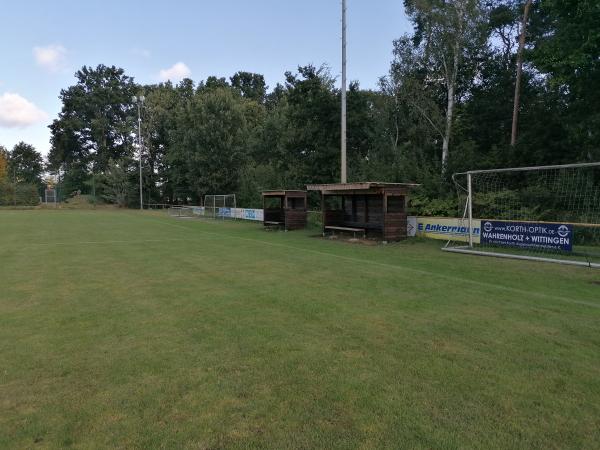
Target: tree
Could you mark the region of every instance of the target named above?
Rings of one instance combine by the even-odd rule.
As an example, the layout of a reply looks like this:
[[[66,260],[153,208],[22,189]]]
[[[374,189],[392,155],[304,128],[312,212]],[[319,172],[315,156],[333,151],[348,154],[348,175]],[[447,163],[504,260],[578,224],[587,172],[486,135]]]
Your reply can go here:
[[[248,99],[253,100],[261,104],[265,101],[267,87],[265,81],[264,76],[262,75],[249,72],[239,71],[230,78],[231,84],[232,87],[239,90],[242,96]]]
[[[133,107],[130,99],[138,90],[131,77],[126,76],[123,69],[100,65],[95,68],[84,66],[75,75],[78,83],[61,91],[60,98],[63,104],[61,112],[49,127],[51,131],[51,149],[48,157],[50,169],[57,169],[62,166],[68,177],[71,172],[82,185],[90,170],[101,172],[107,168],[110,159],[118,160],[132,154]]]
[[[8,171],[9,175],[16,183],[24,183],[37,185],[41,185],[41,178],[43,171],[43,160],[41,154],[35,150],[34,146],[22,142],[18,142],[10,153],[8,165]]]
[[[9,152],[4,146],[0,145],[0,181],[7,180],[8,178],[8,166]]]
[[[221,88],[225,89],[230,87],[229,83],[227,82],[226,78],[223,77],[209,76],[204,84],[199,86],[197,90],[208,89],[216,89]]]
[[[172,149],[169,153],[168,160],[173,170],[184,178],[190,195],[199,200],[203,195],[234,192],[238,188],[240,170],[244,163],[246,156],[247,121],[241,98],[234,95],[230,88],[216,87],[199,90],[185,107],[179,112],[176,129],[173,136]]]
[[[143,168],[144,188],[148,202],[154,202],[171,195],[173,186],[169,174],[169,166],[167,157],[171,144],[171,135],[176,126],[177,109],[185,103],[185,96],[180,95],[188,89],[180,90],[168,82],[157,85],[144,87],[145,97],[144,119],[142,123],[142,134],[144,138]],[[193,86],[191,88],[193,97]]]
[[[404,92],[403,99],[411,99],[411,106],[415,107],[440,137],[442,142],[442,171],[445,171],[449,156],[449,148],[456,104],[462,93],[461,87],[468,86],[474,75],[476,56],[485,45],[486,39],[484,23],[484,10],[478,0],[405,0],[405,10],[415,29],[412,37],[406,36],[396,41],[394,51],[395,58],[391,70],[391,82],[399,86],[400,90]],[[444,87],[445,105],[441,107],[440,88]],[[442,123],[438,117],[442,111],[444,118]]]
[[[130,182],[130,175],[127,162],[123,160],[117,161],[111,159],[108,163],[107,169],[101,177],[99,183],[102,190],[104,199],[121,207],[128,206],[129,196],[132,191],[132,185]]]
[[[521,79],[522,75],[523,53],[525,45],[527,24],[530,8],[531,8],[532,0],[526,0],[523,12],[523,16],[521,24],[521,29],[519,39],[519,43],[517,55],[516,74],[515,88],[513,112],[511,136],[511,146],[515,146],[517,138],[518,117],[520,102]]]
[[[530,29],[531,39],[531,48],[528,57],[538,71],[544,74],[548,89],[556,93],[561,103],[565,105],[565,113],[562,120],[569,132],[568,147],[578,149],[577,154],[573,156],[580,160],[595,160],[600,158],[600,110],[598,106],[600,102],[600,7],[596,0],[546,0],[534,2]]]
[[[281,136],[286,168],[292,185],[297,186],[311,182],[331,182],[339,178],[339,142],[340,136],[339,123],[340,105],[337,93],[334,89],[334,80],[325,66],[318,68],[310,66],[299,67],[297,75],[286,71],[286,94],[285,127]]]

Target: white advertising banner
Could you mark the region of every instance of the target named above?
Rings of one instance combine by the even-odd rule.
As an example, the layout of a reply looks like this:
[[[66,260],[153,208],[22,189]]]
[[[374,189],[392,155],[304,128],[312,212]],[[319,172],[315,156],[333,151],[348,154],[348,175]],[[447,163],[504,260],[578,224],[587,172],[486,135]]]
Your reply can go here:
[[[231,208],[231,215],[225,217],[233,217],[237,219],[249,220],[254,221],[263,221],[263,209],[235,208]]]
[[[225,207],[217,208],[217,217],[230,218],[255,221],[263,221],[263,209],[233,208]],[[194,206],[192,209],[192,214],[199,216],[206,216],[206,211],[205,207]],[[212,217],[212,209],[210,214]]]
[[[417,236],[443,240],[453,240],[457,241],[468,242],[469,236],[468,220],[464,219],[452,218],[417,217],[409,215],[408,220],[407,232],[409,236]],[[472,219],[473,233],[473,243],[480,243],[481,227],[481,221],[478,219]]]

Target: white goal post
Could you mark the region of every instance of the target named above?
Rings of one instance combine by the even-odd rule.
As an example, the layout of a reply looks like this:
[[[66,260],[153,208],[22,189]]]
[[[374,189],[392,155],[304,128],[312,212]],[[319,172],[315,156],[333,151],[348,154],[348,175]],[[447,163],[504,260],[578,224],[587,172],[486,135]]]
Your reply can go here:
[[[171,205],[168,210],[169,216],[173,217],[184,218],[190,218],[194,217],[194,208],[197,208],[197,206],[177,205]]]
[[[204,202],[205,217],[210,217],[216,219],[236,218],[233,212],[236,208],[236,198],[235,194],[221,194],[217,195],[205,195]]]
[[[449,241],[442,250],[460,253],[541,261],[600,268],[600,162],[588,163],[481,170],[456,173],[452,177],[457,189],[462,217],[461,221],[467,236],[462,242],[456,239]]]
[[[44,201],[45,205],[52,204],[56,207],[57,201],[56,189],[52,188],[46,188],[44,191]]]

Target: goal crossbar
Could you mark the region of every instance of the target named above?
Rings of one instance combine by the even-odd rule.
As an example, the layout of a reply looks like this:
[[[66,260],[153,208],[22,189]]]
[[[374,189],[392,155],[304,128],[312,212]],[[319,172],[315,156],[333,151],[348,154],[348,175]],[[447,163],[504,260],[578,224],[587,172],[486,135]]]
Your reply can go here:
[[[573,168],[596,167],[600,167],[600,162],[595,162],[591,163],[578,163],[559,165],[536,166],[522,167],[511,168],[491,169],[476,170],[472,171],[462,172],[456,173],[452,175],[453,181],[457,176],[473,174],[492,173],[514,172],[525,171],[538,171],[545,170],[566,169]]]

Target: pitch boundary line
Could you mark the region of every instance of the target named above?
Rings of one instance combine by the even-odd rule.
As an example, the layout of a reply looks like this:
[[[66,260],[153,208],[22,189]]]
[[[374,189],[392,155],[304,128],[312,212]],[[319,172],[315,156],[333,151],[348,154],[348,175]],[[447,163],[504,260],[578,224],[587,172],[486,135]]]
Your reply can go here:
[[[148,243],[182,241],[190,242],[190,239],[176,238],[169,238],[165,239],[156,239],[134,240],[116,240],[94,241],[86,241],[64,242],[55,242],[35,243],[31,243],[21,244],[20,247],[34,246],[73,245],[88,245],[111,244],[129,244]]]

